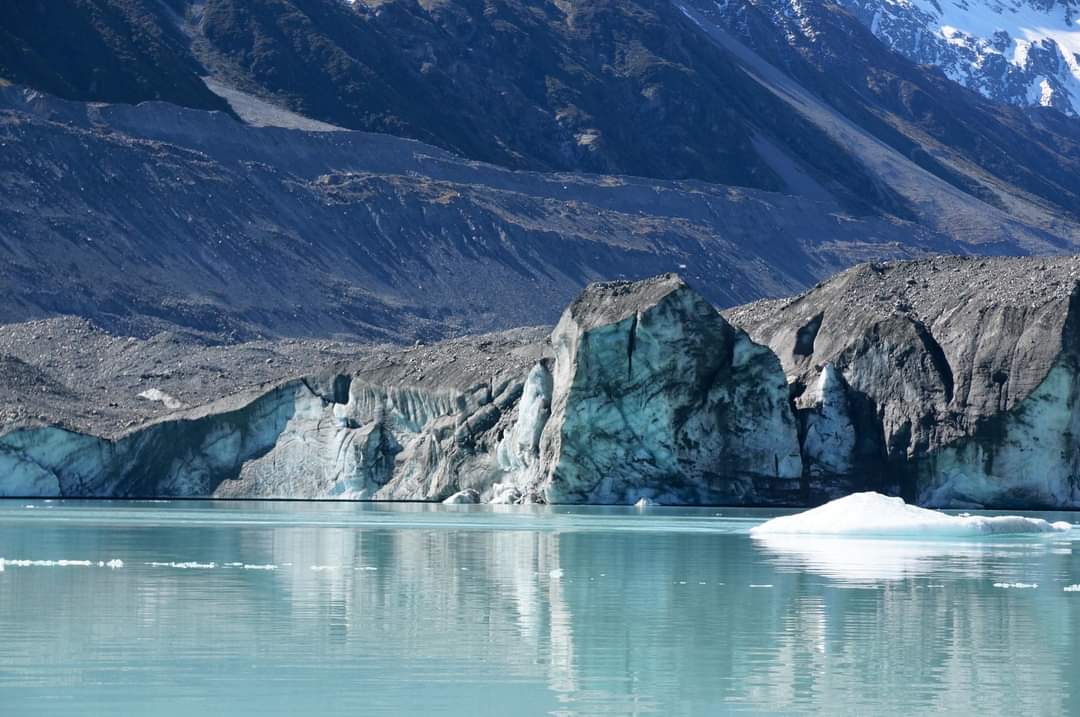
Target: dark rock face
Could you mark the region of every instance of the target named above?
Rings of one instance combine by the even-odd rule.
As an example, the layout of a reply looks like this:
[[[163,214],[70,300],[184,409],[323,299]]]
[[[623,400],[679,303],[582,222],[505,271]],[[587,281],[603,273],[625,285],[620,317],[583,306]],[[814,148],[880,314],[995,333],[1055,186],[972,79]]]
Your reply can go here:
[[[1039,507],[1076,505],[1080,497],[1075,484],[1080,471],[1080,448],[1073,439],[1080,404],[1075,399],[1077,281],[1080,263],[1076,258],[1053,260],[977,260],[940,258],[912,263],[859,266],[792,300],[761,303],[729,312],[729,318],[777,353],[794,388],[805,435],[837,432],[829,428],[851,424],[855,430],[854,441],[816,441],[808,462],[811,478],[831,474],[836,481],[821,483],[826,492],[846,491],[867,478],[882,480],[888,489],[903,492],[923,504],[939,506],[998,505]],[[799,332],[813,322],[819,325],[809,354]]]
[[[170,8],[167,4],[140,0],[59,0],[55,2],[7,2],[0,12],[0,78],[26,85],[69,99],[135,103],[148,100],[160,100],[201,109],[229,111],[227,103],[208,89],[200,78],[200,66],[188,50],[189,40],[175,23],[177,8]]]

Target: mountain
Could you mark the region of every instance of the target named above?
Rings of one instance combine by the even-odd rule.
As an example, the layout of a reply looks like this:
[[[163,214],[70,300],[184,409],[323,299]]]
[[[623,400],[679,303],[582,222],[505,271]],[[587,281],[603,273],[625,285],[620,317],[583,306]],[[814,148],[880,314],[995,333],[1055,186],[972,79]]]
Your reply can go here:
[[[505,0],[394,0],[350,3],[333,0],[58,0],[46,9],[26,6],[0,10],[0,76],[12,84],[0,92],[0,218],[0,320],[11,322],[70,313],[139,336],[171,328],[225,337],[339,335],[346,338],[424,339],[554,319],[560,307],[587,281],[677,271],[720,307],[801,290],[858,261],[942,253],[1039,254],[1070,253],[1080,246],[1080,124],[1052,108],[1024,108],[998,104],[885,46],[849,11],[835,4],[789,5],[783,0],[585,0],[576,3]],[[60,37],[82,48],[72,54]]]
[[[842,7],[828,3],[789,4],[786,0],[732,0],[722,7],[706,0],[679,0],[683,9],[720,43],[740,52],[762,82],[823,128],[936,226],[967,224],[986,241],[995,241],[996,228],[1012,217],[1031,223],[1063,238],[1075,237],[1080,200],[1080,124],[1051,109],[1030,110],[995,103],[951,81],[934,68],[917,65],[889,49]],[[983,206],[945,206],[945,197],[976,198]],[[1031,244],[1029,250],[1047,251]]]
[[[1080,5],[1071,0],[839,0],[837,4],[846,9],[885,44],[914,62],[939,68],[947,77],[996,101],[1020,106],[1051,107],[1072,116],[1080,114]]]
[[[518,169],[628,174],[666,179],[694,179],[775,191],[791,189],[763,145],[779,147],[784,159],[855,211],[865,213],[869,204],[905,215],[895,197],[810,123],[754,83],[723,50],[697,32],[671,4],[649,0],[599,0],[571,5],[514,0],[417,3],[411,0],[368,5],[327,0],[211,0],[201,3],[173,0],[168,11],[154,0],[124,0],[124,17],[135,16],[144,36],[187,39],[186,49],[121,64],[124,73],[136,73],[145,93],[119,97],[86,89],[75,93],[58,92],[55,83],[36,82],[31,61],[40,54],[66,75],[77,75],[85,64],[52,43],[56,30],[93,36],[93,28],[67,27],[60,8],[70,2],[73,14],[88,4],[96,16],[113,10],[118,0],[59,0],[53,13],[29,23],[12,23],[8,31],[30,49],[19,61],[0,62],[0,75],[71,99],[121,101],[158,99],[201,109],[208,106],[156,77],[163,71],[192,83],[200,74],[314,119],[349,128],[417,139],[478,160]],[[124,45],[114,52],[121,60],[135,53]]]

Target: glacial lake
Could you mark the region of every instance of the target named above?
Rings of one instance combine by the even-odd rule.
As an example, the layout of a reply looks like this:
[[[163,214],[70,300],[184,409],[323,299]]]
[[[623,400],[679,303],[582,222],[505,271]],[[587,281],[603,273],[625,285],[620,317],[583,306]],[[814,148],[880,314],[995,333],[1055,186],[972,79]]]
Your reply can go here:
[[[717,509],[544,508],[276,502],[189,502],[141,503],[22,500],[0,502],[0,715],[59,715],[703,715],[1080,714],[1080,587],[1080,533],[942,542],[805,538],[764,541],[748,536],[748,529],[780,511]],[[1040,517],[1073,522],[1080,515],[1046,513]]]

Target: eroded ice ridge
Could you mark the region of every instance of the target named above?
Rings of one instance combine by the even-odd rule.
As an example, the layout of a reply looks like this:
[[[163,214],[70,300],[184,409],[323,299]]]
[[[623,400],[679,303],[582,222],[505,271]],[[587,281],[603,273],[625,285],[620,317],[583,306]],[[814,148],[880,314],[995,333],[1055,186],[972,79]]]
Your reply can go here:
[[[834,500],[822,506],[793,515],[775,518],[751,529],[751,536],[762,536],[801,534],[858,537],[941,538],[964,538],[1005,534],[1060,533],[1072,530],[1068,522],[1049,522],[1042,519],[1019,516],[956,516],[907,504],[901,498],[885,496],[874,492],[862,492]]]

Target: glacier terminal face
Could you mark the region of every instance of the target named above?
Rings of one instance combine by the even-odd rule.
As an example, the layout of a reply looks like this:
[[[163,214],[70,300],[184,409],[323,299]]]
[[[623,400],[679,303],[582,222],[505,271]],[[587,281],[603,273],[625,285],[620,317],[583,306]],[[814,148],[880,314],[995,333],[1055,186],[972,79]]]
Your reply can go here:
[[[1080,504],[1080,445],[1076,440],[1080,408],[1077,374],[1080,363],[1077,281],[1080,263],[1077,258],[989,260],[939,258],[920,262],[872,264],[854,268],[791,300],[759,303],[728,312],[729,318],[778,354],[792,386],[809,483],[818,500],[868,488],[901,495],[922,505],[938,507],[1074,507]]]
[[[939,259],[859,266],[792,299],[760,302],[721,314],[676,275],[591,285],[568,307],[554,331],[526,329],[364,354],[333,369],[242,391],[204,405],[176,410],[110,434],[48,421],[10,423],[0,434],[0,496],[290,498],[508,503],[807,505],[866,491],[903,496],[910,503],[931,507],[1080,507],[1080,332],[1077,320],[1080,259]],[[132,405],[141,410],[164,410],[159,403],[138,399]],[[66,400],[59,389],[49,394],[51,410]]]

